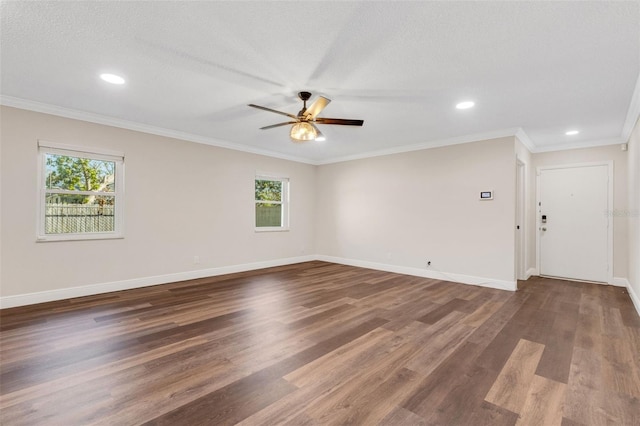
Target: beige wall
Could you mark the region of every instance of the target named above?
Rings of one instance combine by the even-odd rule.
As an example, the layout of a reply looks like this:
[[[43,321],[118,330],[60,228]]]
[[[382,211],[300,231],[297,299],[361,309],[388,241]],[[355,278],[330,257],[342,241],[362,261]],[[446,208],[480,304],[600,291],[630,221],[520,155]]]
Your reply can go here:
[[[629,260],[628,271],[628,278],[630,283],[637,309],[640,313],[640,121],[637,121],[628,144],[628,208],[626,218],[628,222],[628,234],[629,238],[628,245]]]
[[[567,150],[533,154],[534,174],[537,167],[544,166],[593,162],[612,160],[614,169],[614,187],[613,206],[615,212],[627,211],[627,152],[622,151],[619,144],[599,147]],[[625,278],[627,274],[628,260],[628,226],[629,218],[622,215],[615,214],[613,222],[613,254],[614,258],[613,277]],[[531,253],[536,253],[536,242],[535,233],[528,246]],[[531,212],[535,221],[535,202]]]
[[[318,221],[316,230],[318,254],[323,255],[427,270],[425,261],[432,260],[432,270],[507,281],[514,281],[515,166],[514,137],[491,140],[319,166],[317,190]],[[478,201],[481,190],[495,190],[494,201]]]
[[[1,295],[8,296],[219,267],[314,254],[315,195],[315,166],[256,155],[116,128],[6,107],[2,107],[0,140],[2,145],[1,182],[2,186]],[[36,213],[37,191],[36,176],[38,139],[79,146],[96,147],[124,152],[126,165],[126,208],[125,239],[36,243]],[[291,181],[291,230],[287,232],[255,233],[254,228],[254,197],[253,180],[257,171],[288,176]],[[194,256],[200,256],[200,264],[194,265]]]
[[[0,144],[1,231],[0,293],[2,297],[172,274],[316,254],[379,264],[474,277],[479,279],[513,281],[515,277],[515,187],[516,157],[525,163],[528,172],[526,209],[527,269],[536,267],[535,172],[538,166],[614,160],[614,210],[625,213],[614,218],[614,276],[630,280],[636,294],[640,294],[640,230],[638,213],[640,209],[640,124],[634,129],[627,153],[614,146],[531,154],[517,138],[510,137],[319,166],[314,166],[16,109],[2,106]],[[126,238],[115,240],[36,243],[37,140],[123,151],[126,157]],[[253,179],[256,172],[280,174],[291,178],[291,231],[276,233],[255,233],[253,226]],[[478,201],[480,190],[495,190],[494,201]],[[199,256],[200,264],[193,264],[194,256]]]

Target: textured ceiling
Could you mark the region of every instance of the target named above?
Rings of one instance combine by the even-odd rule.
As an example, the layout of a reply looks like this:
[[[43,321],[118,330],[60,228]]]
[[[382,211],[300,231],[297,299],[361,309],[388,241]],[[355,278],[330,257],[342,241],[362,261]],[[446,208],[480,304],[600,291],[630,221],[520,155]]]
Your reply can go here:
[[[73,110],[137,124],[152,131],[187,135],[196,140],[319,163],[411,146],[509,132],[522,128],[536,150],[619,142],[640,69],[640,13],[639,2],[181,2],[1,2],[1,93],[5,104],[64,111]],[[301,106],[295,94],[302,89],[333,99],[320,116],[366,120],[362,128],[321,125],[326,141],[294,145],[288,138],[288,127],[259,131],[262,126],[285,121],[282,116],[246,107],[250,102],[296,114]],[[127,78],[124,86],[110,86],[97,78],[101,72],[113,72]],[[477,107],[463,111],[454,109],[457,101],[473,99]],[[580,135],[566,137],[565,130],[580,129]]]

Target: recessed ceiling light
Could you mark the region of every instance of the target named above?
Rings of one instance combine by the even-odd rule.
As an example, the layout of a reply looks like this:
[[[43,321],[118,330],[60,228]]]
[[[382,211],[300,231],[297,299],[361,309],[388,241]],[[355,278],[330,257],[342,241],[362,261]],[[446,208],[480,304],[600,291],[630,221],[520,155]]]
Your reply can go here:
[[[101,79],[109,83],[114,84],[121,85],[125,83],[125,79],[120,76],[113,74],[108,73],[104,73],[100,75]]]
[[[457,104],[456,107],[458,109],[466,109],[471,108],[476,104],[472,101],[465,101]]]
[[[571,131],[567,131],[565,134],[570,136],[579,134],[579,131],[577,130],[569,130]]]

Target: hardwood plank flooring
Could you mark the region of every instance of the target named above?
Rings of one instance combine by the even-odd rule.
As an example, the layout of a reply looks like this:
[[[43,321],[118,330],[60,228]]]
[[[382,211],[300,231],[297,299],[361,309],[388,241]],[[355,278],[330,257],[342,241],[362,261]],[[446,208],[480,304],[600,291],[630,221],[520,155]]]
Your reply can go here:
[[[523,415],[520,416],[517,425],[529,425],[533,426],[555,424],[555,425],[562,424],[562,418],[565,392],[567,388],[565,384],[554,381],[535,375],[529,388],[524,408],[522,410]]]
[[[539,278],[519,283],[519,292],[509,292],[327,263],[318,261],[4,310],[0,311],[0,424],[5,425],[283,425],[561,425],[640,425],[640,320],[624,288]]]
[[[527,394],[533,380],[535,370],[540,361],[544,349],[544,345],[521,339],[512,353],[504,367],[486,396],[485,400],[499,406],[506,408],[515,413],[521,413],[521,410],[526,400]]]

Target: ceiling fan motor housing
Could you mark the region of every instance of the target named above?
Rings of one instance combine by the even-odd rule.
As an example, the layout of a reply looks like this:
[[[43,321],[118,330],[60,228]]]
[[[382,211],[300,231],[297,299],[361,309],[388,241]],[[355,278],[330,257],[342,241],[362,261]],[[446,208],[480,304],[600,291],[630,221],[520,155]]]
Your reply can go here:
[[[311,93],[310,92],[302,91],[298,93],[298,97],[302,100],[306,102],[311,97]]]

